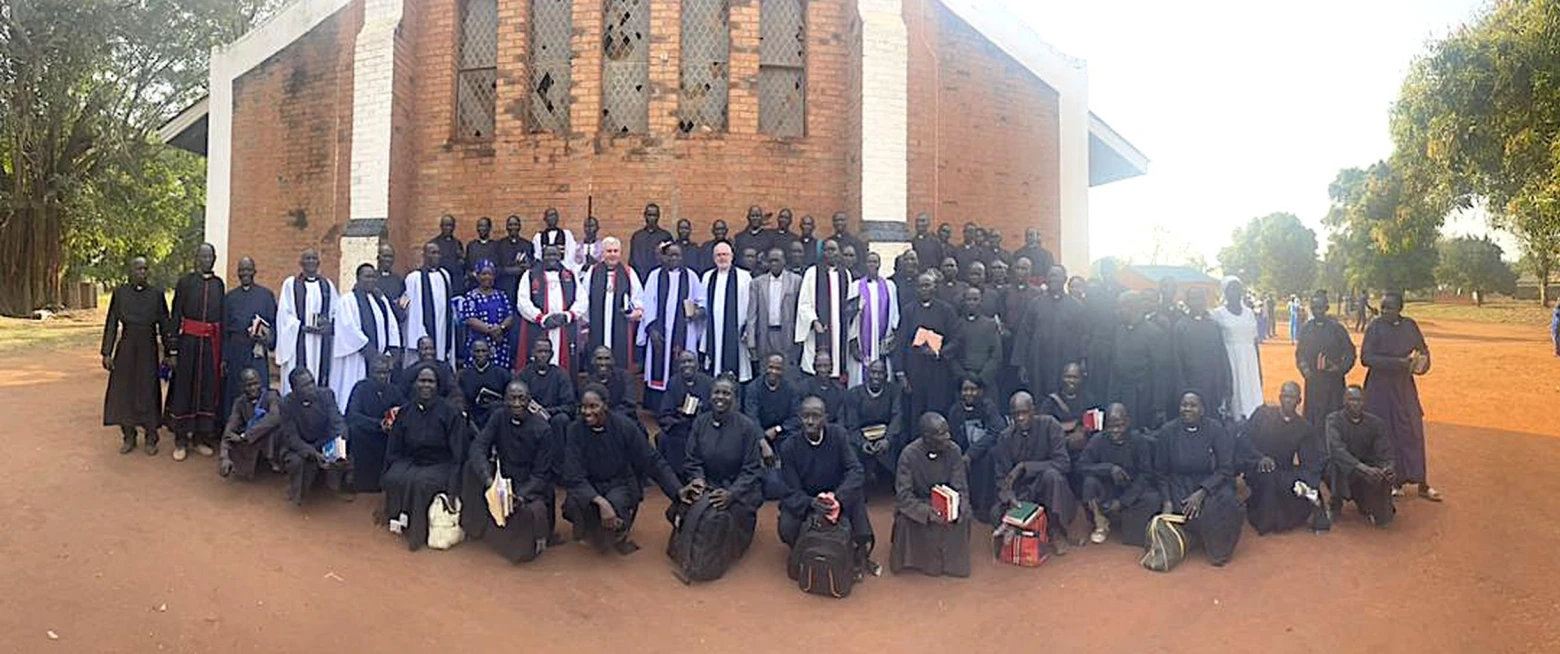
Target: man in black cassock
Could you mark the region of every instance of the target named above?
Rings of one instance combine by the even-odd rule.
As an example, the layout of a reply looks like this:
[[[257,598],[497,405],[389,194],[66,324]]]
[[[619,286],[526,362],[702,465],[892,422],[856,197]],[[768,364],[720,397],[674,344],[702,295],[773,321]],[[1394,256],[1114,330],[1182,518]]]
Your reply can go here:
[[[994,290],[987,275],[988,266],[983,262],[975,261],[966,270],[966,282],[969,288],[974,288],[981,292],[980,303],[978,307],[978,315],[994,319],[999,315],[1002,298],[1000,294]],[[958,302],[955,306],[961,305],[965,294],[961,293],[958,297]]]
[[[1084,344],[1088,336],[1089,327],[1085,307],[1065,292],[1066,269],[1053,265],[1045,274],[1045,287],[1032,292],[1033,300],[1024,308],[1016,328],[1015,345],[1010,362],[1020,368],[1021,385],[1037,395],[1043,396],[1055,392],[1060,382],[1063,367],[1069,363],[1081,361],[1086,355]],[[1024,259],[1020,259],[1018,267],[1022,270]],[[1107,371],[1098,371],[1099,376],[1104,377]]]
[[[969,286],[960,276],[960,272],[963,268],[954,257],[948,256],[941,261],[938,270],[940,277],[936,287],[936,297],[949,306],[956,306],[963,294],[963,290]]]
[[[269,289],[254,282],[256,268],[253,259],[245,257],[239,259],[236,270],[240,285],[227,293],[224,303],[223,361],[226,369],[223,416],[228,414],[234,397],[244,387],[238,376],[246,369],[254,370],[259,376],[262,388],[270,388],[270,352],[275,348],[275,328],[277,305],[275,294]]]
[[[1175,394],[1174,365],[1167,339],[1158,327],[1146,321],[1142,294],[1132,292],[1122,297],[1118,309],[1120,323],[1116,329],[1115,346],[1108,374],[1106,402],[1119,402],[1126,406],[1134,424],[1161,425],[1167,420],[1168,412]]]
[[[225,478],[235,475],[240,479],[253,480],[260,459],[265,458],[269,465],[279,469],[281,462],[278,454],[279,439],[276,434],[281,419],[280,410],[281,397],[275,391],[262,385],[260,375],[253,368],[245,368],[238,377],[240,393],[234,400],[219,448],[219,475]]]
[[[213,271],[216,256],[213,245],[203,244],[195,251],[196,270],[181,277],[174,288],[171,329],[165,346],[168,356],[174,359],[165,412],[168,425],[175,437],[174,460],[183,461],[192,442],[202,456],[214,456],[218,436],[226,418],[220,413],[223,406],[223,373],[220,343],[224,317],[225,284]]]
[[[1117,305],[1125,289],[1116,280],[1116,266],[1113,259],[1106,258],[1099,263],[1099,277],[1087,283],[1084,295],[1085,319],[1085,367],[1087,391],[1096,398],[1107,398],[1112,360],[1116,347],[1115,336],[1121,322]],[[1047,287],[1053,286],[1048,279]]]
[[[898,456],[905,443],[902,413],[903,405],[898,386],[889,383],[886,361],[879,359],[868,364],[866,382],[848,390],[845,400],[844,425],[849,432],[853,446],[863,466],[868,488],[892,480]]]
[[[791,243],[797,241],[798,235],[790,231],[793,223],[793,211],[789,208],[781,208],[776,214],[776,228],[771,231],[772,240],[769,250],[760,250],[759,254],[761,258],[770,250],[778,248],[783,252],[788,252]]]
[[[158,431],[162,402],[160,381],[158,377],[159,347],[169,331],[168,309],[162,289],[148,284],[149,265],[145,257],[136,257],[129,264],[129,282],[118,286],[111,295],[101,345],[102,367],[109,372],[104,404],[103,425],[120,427],[122,438],[121,454],[127,454],[136,448],[136,427],[142,428],[147,455],[156,455],[158,451]]]
[[[762,432],[764,438],[759,444],[764,465],[765,499],[777,499],[784,495],[784,485],[777,466],[777,454],[793,410],[799,403],[795,388],[785,377],[786,367],[785,359],[780,354],[771,354],[763,362],[762,374],[749,382],[743,390],[741,406],[742,412],[754,421]]]
[[[761,208],[755,205],[749,207],[746,214],[747,228],[737,234],[733,240],[733,251],[739,253],[748,248],[752,248],[757,252],[766,252],[775,245],[774,233],[764,227],[767,217]]]
[[[1014,394],[1010,404],[1011,425],[994,439],[986,439],[972,447],[967,460],[979,459],[989,450],[997,480],[996,503],[991,511],[993,524],[1000,523],[1003,514],[1023,501],[1033,502],[1045,508],[1052,549],[1058,556],[1068,552],[1068,526],[1075,516],[1077,503],[1067,478],[1072,465],[1061,425],[1051,416],[1037,415],[1034,399],[1027,391]]]
[[[680,501],[682,487],[677,476],[643,436],[639,427],[628,418],[608,408],[605,389],[594,383],[586,385],[581,394],[580,419],[569,428],[564,456],[562,483],[568,492],[563,506],[564,517],[573,524],[575,539],[585,541],[602,553],[611,549],[625,556],[638,550],[638,545],[628,538],[643,498],[642,480],[647,479],[659,485],[665,495],[674,502]]]
[[[1211,406],[1227,406],[1232,393],[1231,369],[1220,326],[1208,316],[1206,292],[1201,288],[1194,287],[1187,290],[1185,299],[1187,310],[1185,317],[1176,324],[1172,333],[1172,342],[1178,379],[1184,388],[1196,389],[1207,398]]]
[[[485,339],[478,339],[472,343],[472,365],[461,369],[456,375],[468,413],[475,425],[485,425],[490,414],[495,408],[502,404],[505,390],[511,379],[510,371],[492,362],[492,345]]]
[[[905,569],[915,569],[927,575],[965,577],[970,573],[970,532],[972,521],[969,483],[959,448],[953,443],[947,421],[933,412],[921,416],[919,423],[920,437],[906,446],[898,461],[897,470],[894,520],[889,568],[896,574]],[[930,500],[933,486],[946,486],[958,493],[960,513],[952,522],[935,510]]]
[[[451,291],[452,296],[462,295],[467,288],[466,275],[468,260],[462,243],[454,234],[456,227],[456,218],[447,214],[440,217],[439,228],[440,234],[427,242],[436,246],[440,252],[439,265],[447,274],[452,286]]]
[[[986,251],[983,245],[982,232],[980,227],[972,222],[966,222],[962,229],[963,243],[944,255],[956,259],[959,271],[967,271],[973,262],[986,260]]]
[[[911,248],[916,254],[918,261],[931,262],[940,262],[952,253],[945,253],[940,239],[930,230],[931,222],[929,215],[923,212],[917,215],[914,222],[915,234],[911,240]]]
[[[915,302],[917,298],[917,280],[921,273],[920,268],[921,260],[914,250],[909,250],[895,258],[893,274],[888,278],[894,283],[897,296],[897,303],[901,310],[901,320],[903,316],[904,308]]]
[[[551,363],[551,341],[542,336],[532,347],[530,362],[516,377],[527,384],[529,397],[542,409],[542,417],[552,427],[557,452],[561,452],[567,428],[574,420],[577,404],[573,375]],[[554,456],[555,467],[561,464],[561,457]]]
[[[824,402],[827,420],[832,424],[844,424],[846,387],[834,374],[834,365],[832,357],[828,352],[820,351],[816,356],[814,362],[814,373],[804,374],[796,380],[795,398],[798,403],[793,409],[797,408],[802,399],[810,396],[818,398]],[[793,410],[792,416],[788,423],[793,428],[800,425]]]
[[[352,497],[351,489],[344,483],[351,466],[346,458],[332,459],[324,452],[336,438],[348,436],[346,425],[333,393],[329,388],[317,386],[308,368],[293,369],[289,380],[292,391],[281,403],[278,435],[282,438],[281,457],[289,478],[288,499],[296,506],[301,506],[304,496],[314,485],[323,471],[327,486],[348,502]]]
[[[381,490],[380,479],[384,468],[391,422],[390,412],[406,403],[406,397],[399,387],[390,383],[392,363],[392,357],[374,355],[369,362],[369,375],[354,386],[349,397],[345,417],[348,432],[347,439],[349,456],[354,466],[352,490],[362,493],[377,493]]]
[[[960,380],[958,397],[943,415],[947,418],[954,443],[959,446],[961,452],[971,452],[974,447],[984,441],[993,441],[1008,424],[994,401],[988,397],[980,381],[973,379]],[[996,477],[991,456],[971,457],[968,465],[967,476],[970,487],[969,499],[978,520],[988,521],[995,499]],[[989,445],[985,445],[981,451],[989,453]]]
[[[678,245],[684,253],[684,266],[697,274],[701,274],[711,266],[713,259],[705,257],[700,244],[691,239],[693,229],[690,221],[685,218],[677,220],[675,236],[672,242]]]
[[[1295,351],[1297,366],[1305,381],[1305,415],[1308,422],[1320,429],[1328,416],[1342,408],[1345,377],[1356,363],[1356,350],[1349,333],[1338,321],[1328,314],[1329,304],[1326,291],[1317,290],[1310,300],[1311,317],[1301,327]]]
[[[800,220],[800,233],[797,240],[803,247],[804,255],[802,264],[806,267],[817,265],[822,259],[822,241],[815,234],[816,223],[812,216],[804,215]],[[800,275],[802,270],[792,270]]]
[[[631,236],[629,262],[632,268],[642,276],[659,267],[659,253],[661,245],[673,241],[673,235],[658,225],[662,210],[656,203],[646,205],[643,213],[644,227]]]
[[[1396,479],[1393,444],[1385,420],[1364,411],[1364,393],[1358,385],[1351,385],[1344,392],[1344,409],[1328,416],[1326,420],[1326,436],[1331,456],[1328,472],[1328,482],[1331,489],[1330,509],[1334,516],[1340,516],[1344,501],[1353,501],[1374,526],[1384,527],[1391,523],[1395,515],[1392,493]]]
[[[958,338],[962,345],[958,356],[949,360],[950,369],[956,379],[978,379],[984,388],[996,390],[1003,357],[1000,329],[995,319],[981,313],[983,292],[980,288],[972,287],[966,290],[961,302],[962,318],[957,324]]]
[[[1152,311],[1149,315],[1148,320],[1160,328],[1164,333],[1169,334],[1173,333],[1175,327],[1186,315],[1175,302],[1178,291],[1176,282],[1172,278],[1166,277],[1159,282],[1157,293],[1157,301]]]
[[[1295,528],[1310,522],[1314,531],[1326,531],[1331,527],[1318,495],[1326,463],[1327,451],[1324,435],[1298,414],[1301,397],[1300,385],[1290,380],[1281,386],[1279,406],[1262,405],[1242,424],[1236,450],[1242,455],[1236,466],[1245,477],[1250,494],[1247,500],[1247,519],[1259,534],[1277,533]]]
[[[702,263],[706,268],[714,264],[714,250],[717,245],[724,243],[729,246],[735,248],[733,241],[728,237],[729,227],[726,221],[718,219],[713,222],[710,231],[712,237],[692,253],[685,252],[685,258]]]
[[[829,238],[836,241],[841,251],[848,247],[853,247],[858,254],[864,253],[868,250],[866,243],[848,231],[848,215],[844,212],[835,212],[831,218],[831,224],[834,230],[834,235]],[[853,277],[861,277],[864,273],[865,256],[862,254],[858,259],[854,267],[849,268]]]
[[[1162,502],[1153,480],[1153,444],[1141,431],[1132,429],[1131,421],[1124,405],[1114,402],[1106,408],[1105,430],[1093,435],[1078,458],[1076,468],[1082,479],[1082,498],[1093,526],[1090,541],[1098,545],[1107,542],[1113,519],[1121,524],[1122,544],[1143,546],[1149,521],[1161,508]]]
[[[778,528],[780,539],[789,546],[794,546],[810,515],[816,512],[829,513],[837,501],[840,519],[848,520],[856,547],[857,574],[866,573],[877,574],[878,566],[869,559],[874,543],[873,531],[866,509],[863,485],[864,474],[842,425],[827,424],[823,400],[810,396],[801,403],[800,412],[801,429],[782,444],[779,454],[780,468],[786,491],[779,503]],[[826,492],[832,494],[833,502],[823,496]]]
[[[952,398],[954,386],[948,360],[960,355],[957,334],[957,324],[953,309],[934,296],[937,284],[934,277],[924,273],[917,281],[917,300],[907,306],[900,306],[901,317],[896,346],[898,353],[895,368],[896,376],[909,397],[909,415],[920,415],[927,411],[942,411]],[[931,343],[916,345],[917,335],[924,329],[943,338],[940,349],[933,347]]]
[[[737,404],[738,383],[727,377],[715,380],[711,388],[709,401],[710,409],[694,419],[687,441],[687,457],[682,473],[697,495],[709,495],[713,508],[730,512],[735,524],[734,542],[730,551],[738,557],[750,546],[756,527],[757,512],[763,501],[762,460],[759,442],[764,439],[756,423],[741,413]]]
[[[556,521],[556,457],[561,454],[561,443],[554,438],[547,420],[533,410],[529,388],[523,381],[515,380],[505,386],[503,402],[495,409],[473,439],[466,460],[466,477],[462,485],[461,525],[468,540],[487,539],[494,548],[511,560],[517,559],[512,551],[535,546],[515,539],[533,535],[505,532],[510,525],[498,526],[487,509],[485,493],[498,473],[512,481],[516,511],[541,509],[546,514],[545,533],[534,534],[535,538],[554,541]]]
[[[515,301],[520,276],[532,268],[537,257],[532,241],[522,236],[523,222],[519,215],[510,215],[506,220],[505,228],[506,236],[497,242],[497,259],[495,263],[500,273],[494,285],[511,297],[511,302]]]
[[[601,386],[607,393],[605,399],[610,409],[632,420],[637,424],[639,403],[633,396],[627,373],[621,368],[617,366],[610,350],[600,346],[592,354],[592,366],[586,377],[587,383],[593,383]]]
[[[713,378],[699,370],[697,357],[692,351],[682,351],[677,358],[678,373],[677,378],[669,382],[655,417],[661,432],[656,443],[656,449],[672,469],[680,474],[683,469],[688,445],[689,431],[696,417],[707,412]]]
[[[1015,263],[1020,258],[1028,259],[1031,264],[1031,269],[1035,274],[1046,274],[1054,264],[1054,256],[1042,246],[1040,229],[1036,228],[1029,228],[1025,230],[1025,245],[1014,252]]]
[[[1010,397],[1013,392],[1026,388],[1021,380],[1025,369],[1018,360],[1024,356],[1020,351],[1020,347],[1026,347],[1030,332],[1026,331],[1026,324],[1030,310],[1039,300],[1042,294],[1041,288],[1031,283],[1032,265],[1029,259],[1021,257],[1015,260],[1004,295],[1000,316],[1003,329],[1003,351],[1007,356],[1000,382],[1001,397]],[[1076,341],[1081,343],[1083,337],[1079,336]]]
[[[495,267],[503,266],[500,260],[500,242],[492,239],[492,221],[489,217],[483,216],[476,221],[477,238],[470,241],[465,247],[465,253],[468,271],[465,282],[467,288],[474,288],[478,285],[475,276],[477,263],[486,260],[494,263]]]

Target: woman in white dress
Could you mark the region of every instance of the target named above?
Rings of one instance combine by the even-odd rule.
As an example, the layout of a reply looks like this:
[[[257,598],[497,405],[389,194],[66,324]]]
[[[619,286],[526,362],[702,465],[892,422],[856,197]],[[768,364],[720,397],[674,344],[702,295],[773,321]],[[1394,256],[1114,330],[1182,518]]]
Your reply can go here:
[[[1245,292],[1244,284],[1236,277],[1227,277],[1221,282],[1225,303],[1211,312],[1211,316],[1221,329],[1232,373],[1232,391],[1228,415],[1239,421],[1245,421],[1263,402],[1259,352],[1257,347],[1258,337],[1258,325],[1253,311],[1242,303]]]

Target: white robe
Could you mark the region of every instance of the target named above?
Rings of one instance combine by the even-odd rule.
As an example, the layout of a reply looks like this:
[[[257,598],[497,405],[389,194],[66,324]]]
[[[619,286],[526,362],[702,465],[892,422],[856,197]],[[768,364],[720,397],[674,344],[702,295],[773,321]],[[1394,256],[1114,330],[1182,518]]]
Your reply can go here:
[[[859,299],[860,312],[852,319],[848,334],[850,338],[859,340],[859,347],[866,360],[858,359],[853,348],[850,355],[849,386],[854,387],[865,383],[867,378],[867,365],[881,358],[889,368],[890,380],[893,374],[892,363],[888,348],[884,346],[884,340],[889,333],[897,330],[900,317],[895,281],[880,277],[881,286],[871,280],[861,279],[853,283],[853,296]],[[863,318],[872,313],[872,332],[865,340],[861,336]],[[886,295],[886,312],[879,316],[880,294]]]
[[[592,276],[599,271],[605,271],[605,267],[597,265],[590,268],[580,279],[578,294],[585,304],[583,309],[579,312],[580,320],[588,325],[593,334],[600,333],[602,345],[615,350],[615,345],[619,339],[627,338],[630,345],[634,344],[636,333],[620,334],[613,334],[613,321],[608,318],[603,326],[590,323],[591,307],[590,289],[592,288]],[[629,293],[625,296],[634,308],[643,311],[644,305],[642,296],[643,286],[636,271],[624,263],[630,285]],[[615,276],[607,275],[602,301],[610,304],[616,293]],[[608,316],[613,311],[621,311],[622,307],[607,307],[602,316]],[[627,362],[617,361],[617,365],[627,368]],[[629,323],[629,331],[633,331],[632,323]],[[582,355],[589,357],[592,353],[587,352]]]
[[[325,297],[327,294],[335,296],[334,290],[322,276],[306,284],[304,310],[301,316],[295,305],[294,285],[299,281],[298,276],[289,276],[283,283],[278,296],[277,331],[275,356],[280,370],[282,395],[290,393],[289,374],[300,362],[296,360],[298,339],[302,337],[305,349],[303,365],[313,373],[317,383],[329,383],[320,377],[323,334],[306,334],[303,330],[304,321],[311,315],[323,313],[329,316],[332,312],[334,299]]]
[[[369,339],[365,331],[356,294],[352,292],[338,296],[329,385],[338,399],[338,408],[345,416],[347,399],[357,383],[366,377],[368,368],[362,351],[369,345]],[[379,354],[384,354],[390,347],[401,347],[399,325],[387,299],[379,298],[370,298],[368,303],[373,313]]]
[[[603,243],[599,240],[588,244],[581,242],[575,242],[573,249],[573,255],[566,259],[565,263],[578,274],[586,270],[586,260],[588,256],[594,261],[600,261],[602,257]],[[566,232],[566,238],[572,237],[570,233]]]
[[[665,383],[673,377],[674,349],[698,352],[703,323],[687,318],[683,343],[672,343],[674,322],[677,318],[686,316],[682,303],[675,301],[678,296],[680,284],[688,284],[687,299],[692,300],[696,306],[707,310],[704,288],[698,277],[690,270],[683,268],[668,276],[667,302],[673,306],[662,307],[658,305],[661,271],[658,267],[647,276],[640,301],[644,308],[644,315],[639,327],[636,343],[645,348],[644,378],[648,387],[654,390],[665,390]],[[663,349],[659,360],[652,360],[649,329],[653,326],[660,327]],[[665,325],[655,324],[664,319]],[[658,374],[661,380],[654,380]]]
[[[726,274],[714,269],[706,272],[702,279],[707,298],[713,287],[713,302],[708,309],[708,324],[702,332],[699,351],[710,358],[712,370],[723,354],[726,312],[733,309],[725,306],[726,290],[722,283],[737,283],[735,313],[737,334],[734,340],[737,344],[738,380],[746,384],[753,376],[750,354],[745,338],[751,298],[751,274],[746,270],[733,266]],[[714,369],[710,374],[717,376],[723,371]]]
[[[564,240],[561,263],[573,271],[578,275],[580,271],[576,261],[577,243],[571,230],[562,229]],[[532,239],[536,262],[542,261],[542,232],[535,233]]]
[[[566,305],[558,271],[546,272],[546,306],[540,307],[535,305],[531,296],[531,277],[539,269],[533,268],[522,275],[516,290],[516,306],[521,319],[536,325],[530,338],[534,340],[542,322],[548,315],[561,314],[568,319],[565,325],[546,331],[553,348],[551,363],[569,369],[573,362],[560,363],[564,354],[563,330],[583,316],[587,303],[588,289],[580,287],[576,276],[575,295],[573,302]],[[522,346],[523,351],[529,351],[529,342]]]
[[[1263,404],[1262,385],[1256,342],[1258,330],[1257,322],[1253,310],[1246,307],[1238,317],[1225,307],[1221,306],[1210,312],[1211,318],[1220,326],[1232,373],[1231,415],[1241,419],[1249,418],[1253,412]]]
[[[801,369],[810,374],[815,373],[814,360],[816,353],[816,338],[811,324],[820,319],[817,294],[817,276],[823,266],[819,264],[808,268],[803,277],[799,292],[795,336],[795,341],[803,345]],[[856,289],[854,284],[850,283],[848,272],[842,267],[837,267],[834,271],[837,283],[845,283],[847,290],[843,303],[837,294],[833,293],[822,300],[830,303],[831,325],[825,325],[832,335],[828,350],[834,363],[834,377],[843,376],[843,366],[845,362],[845,344],[848,338],[847,329],[849,322],[843,314],[850,299],[855,297]]]
[[[448,273],[438,268],[429,279],[432,301],[434,334],[429,334],[423,322],[422,281],[425,271],[419,269],[408,273],[405,279],[405,296],[408,301],[405,331],[405,362],[409,365],[419,360],[416,345],[424,335],[433,336],[438,361],[453,361],[453,335],[451,319],[451,300]]]

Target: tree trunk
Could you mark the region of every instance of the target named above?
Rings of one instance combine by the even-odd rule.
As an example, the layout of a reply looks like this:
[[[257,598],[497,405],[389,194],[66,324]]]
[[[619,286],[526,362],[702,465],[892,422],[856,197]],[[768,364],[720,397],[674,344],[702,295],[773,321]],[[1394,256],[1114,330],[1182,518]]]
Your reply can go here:
[[[37,308],[59,303],[59,285],[63,254],[60,207],[48,200],[14,204],[10,208],[15,212],[10,220],[0,231],[0,280],[0,315],[27,317]]]
[[[1550,300],[1549,293],[1549,282],[1552,264],[1549,256],[1536,257],[1537,261],[1539,288],[1539,301],[1542,306],[1548,306]]]

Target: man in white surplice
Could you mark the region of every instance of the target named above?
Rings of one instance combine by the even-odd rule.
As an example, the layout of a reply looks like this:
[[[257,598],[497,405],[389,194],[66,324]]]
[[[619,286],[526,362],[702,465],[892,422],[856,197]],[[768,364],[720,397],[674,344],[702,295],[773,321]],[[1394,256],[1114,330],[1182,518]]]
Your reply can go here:
[[[578,273],[578,269],[575,265],[577,245],[574,234],[570,230],[559,227],[560,215],[556,208],[547,208],[544,213],[544,228],[533,236],[533,247],[539,259],[544,247],[551,245],[560,247],[561,261],[564,266]]]
[[[585,314],[587,293],[580,292],[573,272],[562,264],[563,250],[558,245],[544,245],[541,251],[541,263],[522,275],[516,294],[517,309],[523,323],[519,361],[529,360],[531,345],[545,333],[552,346],[553,357],[551,363],[567,371],[574,371],[576,363],[572,358],[576,350],[576,322]]]
[[[589,328],[584,353],[593,353],[599,347],[605,346],[613,351],[615,361],[628,370],[640,359],[634,346],[637,334],[637,325],[643,315],[642,286],[638,273],[622,260],[622,245],[619,239],[609,236],[601,240],[601,258],[589,269],[584,278],[586,309],[582,315]],[[588,357],[582,356],[581,370],[589,366]]]
[[[846,330],[850,322],[848,314],[849,300],[855,297],[850,273],[840,263],[840,248],[836,241],[829,239],[823,244],[823,262],[808,268],[804,274],[800,289],[795,330],[795,341],[802,344],[803,351],[801,365],[803,371],[814,375],[814,358],[818,351],[828,351],[835,362],[845,361]],[[844,366],[836,366],[835,375],[843,378]]]
[[[866,256],[865,277],[855,282],[853,295],[859,299],[859,311],[852,322],[849,334],[852,345],[849,349],[851,358],[849,386],[854,387],[867,382],[867,368],[873,361],[882,360],[888,365],[888,374],[892,377],[893,369],[889,354],[892,350],[894,336],[899,320],[898,293],[894,282],[880,276],[881,255],[869,251]]]
[[[435,348],[435,358],[440,361],[453,361],[453,326],[451,320],[451,280],[447,272],[440,267],[440,251],[436,244],[430,243],[423,246],[423,268],[408,273],[405,279],[406,314],[405,342],[416,344],[424,335],[432,338]],[[418,361],[417,348],[405,348],[405,363],[410,365]]]
[[[728,243],[716,243],[712,251],[714,267],[703,275],[702,282],[706,290],[705,300],[709,315],[709,321],[702,335],[700,350],[707,358],[706,372],[717,377],[723,373],[732,373],[743,384],[752,379],[752,367],[746,341],[752,278],[750,272],[734,266],[733,246]]]
[[[378,272],[374,265],[365,263],[357,267],[357,284],[351,293],[341,295],[337,305],[329,384],[337,398],[350,398],[351,392],[357,383],[366,377],[372,360],[384,354],[398,351],[401,346],[399,324],[388,300],[377,288]],[[338,400],[338,409],[345,415],[347,404],[345,400]]]
[[[657,406],[672,372],[677,353],[686,350],[696,353],[706,311],[704,286],[695,274],[684,267],[681,247],[672,242],[659,246],[661,265],[646,277],[641,302],[644,312],[636,343],[646,348],[644,377],[648,391],[644,402],[645,406]]]
[[[278,300],[276,359],[280,369],[282,395],[291,392],[289,377],[292,370],[302,364],[318,379],[328,379],[333,315],[336,299],[334,290],[330,282],[319,275],[319,256],[317,251],[310,249],[304,251],[300,257],[300,274],[289,277],[283,282]]]

